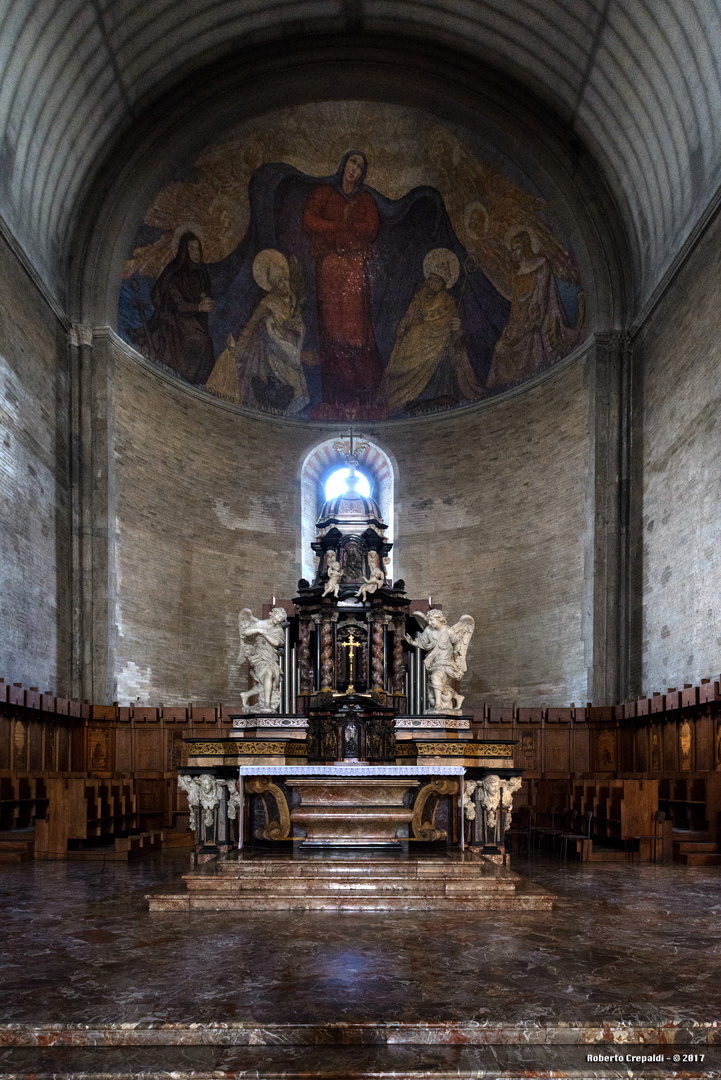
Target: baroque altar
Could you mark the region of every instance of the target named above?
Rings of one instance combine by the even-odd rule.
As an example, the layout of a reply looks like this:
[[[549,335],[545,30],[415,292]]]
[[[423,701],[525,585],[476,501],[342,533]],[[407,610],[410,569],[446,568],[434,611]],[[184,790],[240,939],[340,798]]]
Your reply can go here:
[[[377,502],[359,493],[351,437],[347,490],[324,504],[316,525],[314,580],[299,580],[297,596],[285,606],[269,604],[258,619],[247,607],[239,615],[240,662],[248,662],[250,681],[228,737],[218,740],[187,739],[188,767],[181,770],[180,783],[188,797],[199,861],[226,854],[233,846],[293,846],[303,850],[322,847],[407,849],[421,843],[470,849],[498,861],[505,861],[505,834],[510,824],[513,794],[521,785],[521,770],[514,768],[512,741],[479,741],[473,729],[472,714],[464,714],[461,685],[475,620],[464,613],[452,624],[439,605],[408,598],[403,580],[390,581],[386,575],[391,547]]]

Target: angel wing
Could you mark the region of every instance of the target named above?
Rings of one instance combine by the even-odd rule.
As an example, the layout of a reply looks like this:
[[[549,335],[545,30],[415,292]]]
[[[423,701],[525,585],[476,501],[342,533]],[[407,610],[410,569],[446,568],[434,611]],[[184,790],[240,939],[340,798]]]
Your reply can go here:
[[[475,628],[475,620],[469,615],[466,614],[461,616],[457,623],[451,629],[451,636],[453,643],[454,660],[458,668],[461,672],[465,673],[467,669],[466,660],[466,654],[470,640]]]
[[[242,663],[249,658],[249,642],[244,633],[251,626],[258,621],[253,615],[250,608],[243,608],[240,612],[238,617],[240,641],[240,650],[238,656],[238,663]]]
[[[425,628],[428,622],[426,615],[420,611],[414,611],[412,614],[422,629],[426,629]]]

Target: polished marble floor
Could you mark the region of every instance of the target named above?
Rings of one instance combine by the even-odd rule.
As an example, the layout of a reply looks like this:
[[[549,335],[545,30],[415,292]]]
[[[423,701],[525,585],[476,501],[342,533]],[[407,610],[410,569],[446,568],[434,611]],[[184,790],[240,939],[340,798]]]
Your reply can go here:
[[[193,1075],[237,1075],[209,1063],[210,1045],[274,1044],[297,1043],[382,1043],[386,1053],[401,1051],[403,1044],[444,1044],[454,1058],[431,1071],[414,1073],[410,1057],[393,1075],[475,1075],[506,1075],[500,1059],[458,1067],[460,1049],[481,1054],[481,1043],[506,1044],[639,1041],[708,1047],[706,1068],[715,1054],[721,1066],[721,869],[651,865],[516,862],[514,867],[558,896],[553,912],[425,913],[149,913],[144,895],[173,885],[188,866],[186,852],[172,851],[137,863],[34,862],[0,868],[3,940],[0,970],[0,1076],[29,1075],[23,1055],[39,1054],[27,1044],[82,1041],[82,1029],[97,1043],[132,1042],[127,1025],[135,1025],[136,1041],[175,1043],[173,1053],[200,1054]],[[38,1058],[30,1070],[43,1075]],[[125,1035],[108,1035],[122,1024]],[[155,1075],[147,1058],[145,1075]],[[361,1053],[358,1045],[341,1053]]]

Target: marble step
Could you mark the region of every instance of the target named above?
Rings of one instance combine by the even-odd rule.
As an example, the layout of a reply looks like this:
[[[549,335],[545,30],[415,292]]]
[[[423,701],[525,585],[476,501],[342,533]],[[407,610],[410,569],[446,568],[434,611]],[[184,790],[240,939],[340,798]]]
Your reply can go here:
[[[246,860],[229,860],[215,864],[221,874],[228,876],[252,876],[260,874],[279,878],[325,876],[331,873],[335,876],[369,874],[375,877],[399,877],[424,879],[433,876],[473,878],[483,875],[489,878],[501,879],[507,874],[510,880],[516,880],[516,875],[487,861],[474,858],[468,862],[454,862],[446,860],[373,861],[363,857],[362,861],[347,859],[323,859],[313,856],[294,860],[275,857],[253,858]]]
[[[402,879],[384,879],[376,882],[371,878],[353,880],[331,877],[309,881],[301,881],[290,879],[286,881],[266,881],[259,879],[241,882],[219,879],[197,879],[190,875],[184,879],[190,892],[219,895],[273,894],[312,895],[320,896],[337,894],[366,896],[371,895],[405,895],[428,896],[491,894],[501,893],[514,894],[516,887],[514,883],[479,880],[473,881],[409,881]]]
[[[674,1046],[693,1046],[701,1053],[721,1055],[721,1044],[716,1041],[718,1021],[671,1021],[661,1017],[643,1024],[620,1018],[613,1020],[599,1018],[573,1022],[562,1018],[451,1020],[322,1020],[316,1021],[207,1020],[164,1021],[157,1019],[114,1021],[93,1020],[61,1022],[21,1021],[0,1024],[0,1048],[159,1048],[159,1054],[173,1047],[255,1047],[257,1052],[282,1046],[331,1048],[345,1046],[385,1047],[442,1045],[454,1047],[553,1046],[587,1048],[620,1046],[629,1048],[665,1045],[668,1051]]]
[[[555,897],[539,887],[528,886],[510,893],[486,892],[438,895],[400,894],[379,894],[362,896],[298,893],[289,892],[281,894],[251,892],[231,894],[221,894],[210,892],[194,892],[159,894],[146,897],[151,912],[204,910],[209,911],[250,911],[299,910],[354,911],[429,911],[440,912],[486,910],[551,910]]]
[[[521,909],[550,909],[555,898],[547,891],[526,881],[519,875],[475,854],[449,851],[442,855],[392,858],[368,854],[325,856],[311,856],[253,851],[242,851],[225,860],[200,867],[182,877],[186,890],[146,897],[151,911],[206,910],[250,910],[441,911]]]

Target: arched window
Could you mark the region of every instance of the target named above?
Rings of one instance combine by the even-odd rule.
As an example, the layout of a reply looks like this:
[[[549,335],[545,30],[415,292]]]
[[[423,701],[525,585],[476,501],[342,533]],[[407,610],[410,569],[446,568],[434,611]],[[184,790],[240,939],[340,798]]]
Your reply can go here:
[[[301,576],[312,581],[315,575],[313,552],[310,545],[315,538],[315,526],[325,501],[333,496],[326,493],[326,486],[333,479],[342,485],[336,495],[344,491],[347,468],[340,443],[348,450],[348,440],[336,436],[320,443],[307,454],[301,469]],[[367,494],[376,500],[387,528],[386,535],[389,541],[394,542],[394,470],[390,458],[377,444],[362,436],[357,439],[359,444],[357,474],[364,478],[368,486]],[[387,569],[388,578],[397,576],[395,552],[391,550],[391,560]],[[357,488],[362,494],[366,494],[360,482]]]
[[[324,497],[326,501],[335,497],[348,489],[347,479],[350,473],[349,467],[343,466],[332,471],[324,483]],[[357,479],[356,489],[361,496],[371,497],[372,487],[371,480],[358,467],[355,471]]]

